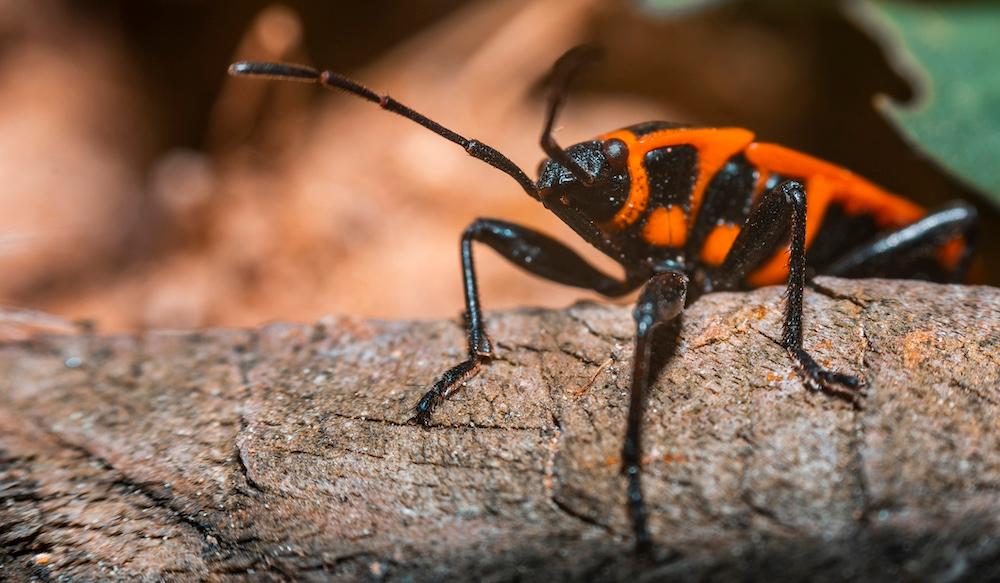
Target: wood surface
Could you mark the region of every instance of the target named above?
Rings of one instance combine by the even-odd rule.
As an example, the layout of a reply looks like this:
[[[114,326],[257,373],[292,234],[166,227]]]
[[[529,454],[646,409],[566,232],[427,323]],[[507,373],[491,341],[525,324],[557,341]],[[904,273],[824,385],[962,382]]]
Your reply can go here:
[[[618,464],[628,392],[633,330],[628,306],[584,303],[561,310],[524,309],[487,315],[499,356],[438,410],[430,429],[408,424],[416,400],[440,372],[464,356],[460,320],[387,322],[333,316],[316,324],[275,324],[252,330],[160,331],[108,337],[92,330],[9,340],[0,345],[0,579],[15,581],[552,580],[984,580],[1000,576],[1000,289],[906,282],[819,279],[822,290],[806,292],[806,346],[825,366],[862,375],[870,384],[863,407],[805,389],[779,345],[782,288],[709,295],[685,312],[679,343],[649,398],[646,427],[646,489],[658,557],[648,564],[633,560]]]

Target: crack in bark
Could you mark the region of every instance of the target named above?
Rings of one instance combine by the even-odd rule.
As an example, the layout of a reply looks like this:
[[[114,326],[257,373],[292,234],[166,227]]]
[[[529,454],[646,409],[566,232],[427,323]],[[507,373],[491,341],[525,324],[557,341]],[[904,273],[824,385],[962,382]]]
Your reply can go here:
[[[360,450],[353,448],[339,446],[335,448],[340,451],[357,455],[368,457],[373,459],[382,460],[387,459],[387,457],[382,455],[375,454],[370,452]]]
[[[174,506],[172,498],[163,495],[152,488],[146,483],[136,481],[119,471],[106,458],[84,446],[71,441],[62,435],[48,427],[43,420],[35,418],[34,422],[39,429],[53,438],[56,442],[69,451],[75,452],[92,463],[102,471],[107,473],[110,478],[107,482],[110,486],[121,488],[128,492],[134,492],[140,494],[150,501],[152,506],[162,509],[179,524],[185,524],[196,532],[200,537],[206,549],[216,545],[212,541],[220,541],[226,538],[223,533],[207,523],[197,520]],[[239,550],[239,544],[245,541],[233,541],[235,550]]]
[[[741,464],[737,481],[737,488],[739,492],[739,499],[750,512],[750,514],[762,515],[759,511],[759,506],[752,499],[753,492],[747,485],[747,477],[753,461],[756,455],[757,444],[754,436],[755,432],[755,428],[752,418],[748,424],[736,432],[736,437],[748,445],[740,453]],[[752,524],[748,520],[745,525],[747,530],[751,530]]]
[[[614,530],[608,525],[592,517],[578,511],[568,504],[562,501],[554,494],[550,499],[554,506],[561,512],[574,519],[582,522],[587,525],[599,528],[609,534],[614,535]]]
[[[871,497],[868,477],[865,468],[864,450],[867,445],[867,414],[864,407],[855,407],[852,417],[853,432],[849,444],[852,454],[851,466],[850,470],[855,479],[856,495],[856,502],[858,506],[857,517],[858,522],[864,526],[869,525],[873,502]],[[859,331],[862,342],[862,348],[859,360],[861,378],[866,384],[866,398],[873,398],[874,384],[868,382],[870,366],[868,357],[872,347],[872,341],[868,335],[865,324],[870,313],[871,305],[865,305],[859,315]]]
[[[594,329],[588,321],[576,314],[573,309],[575,306],[568,309],[565,313],[570,319],[580,324],[593,336],[607,343],[609,337],[610,338],[619,342],[633,342],[633,336],[620,336],[609,333],[607,334],[603,334]]]
[[[741,497],[742,502],[746,505],[753,515],[758,516],[764,519],[769,523],[778,527],[782,530],[791,535],[803,535],[804,533],[801,528],[784,522],[774,511],[769,508],[760,505],[753,501],[752,497],[747,490]]]
[[[106,477],[94,476],[90,479],[112,491],[116,490],[123,494],[136,496],[147,504],[116,496],[94,495],[80,498],[78,494],[70,491],[53,492],[43,496],[37,483],[33,486],[35,494],[18,497],[33,507],[61,498],[71,499],[79,504],[126,503],[139,514],[144,514],[147,508],[157,508],[164,511],[172,525],[182,529],[186,526],[189,533],[194,534],[202,546],[204,558],[208,559],[214,555],[215,560],[221,562],[212,542],[215,531],[174,508],[165,497],[158,495],[143,484],[132,480],[111,465],[107,459],[85,447],[72,442],[44,425],[39,419],[33,418],[33,425],[45,434],[66,451],[70,452],[82,462],[90,463]],[[89,564],[99,564],[92,560],[80,549],[69,546],[59,538],[60,544],[39,538],[60,530],[73,530],[85,532],[94,528],[93,522],[88,520],[52,519],[52,511],[68,506],[68,502],[47,508],[49,515],[40,513],[34,517],[38,522],[37,528],[15,539],[0,537],[6,545],[0,556],[0,565],[3,558],[16,559],[32,555],[61,553],[60,569],[72,572],[75,568]],[[29,566],[32,573],[42,580],[49,580],[49,572],[39,563],[32,561]],[[175,567],[172,571],[179,574],[194,574],[202,571]],[[126,533],[113,530],[103,530],[107,537],[126,536]],[[144,538],[166,540],[173,537],[146,534]],[[123,568],[131,563],[130,558],[119,565]],[[0,496],[5,502],[12,501],[8,496]],[[241,549],[235,544],[236,553]]]
[[[960,379],[953,379],[951,385],[957,387],[963,391],[982,401],[994,406],[1000,406],[1000,401],[977,389],[968,385]]]
[[[256,330],[251,330],[248,342],[248,346],[242,345],[237,345],[233,350],[235,359],[241,382],[245,390],[250,390],[251,386],[251,382],[250,377],[253,370],[257,365],[259,361],[258,355],[260,351],[260,332]]]
[[[583,355],[564,346],[559,346],[559,351],[563,354],[569,356],[585,365],[592,366],[600,366],[601,363],[593,360],[584,355]]]
[[[346,575],[346,567],[357,562],[357,567],[362,572],[353,574],[359,579],[381,580],[388,575],[388,571],[382,571],[381,566],[393,566],[397,565],[396,561],[384,558],[371,551],[361,550],[340,555],[314,563],[296,561],[294,572],[300,575],[297,579],[304,573],[321,572],[327,575]]]
[[[463,431],[490,430],[516,432],[537,432],[543,428],[539,426],[527,426],[484,424],[473,422],[466,424],[450,424],[432,423],[428,425],[421,425],[414,422],[404,422],[374,417],[350,415],[330,411],[331,416],[341,419],[366,423],[371,423],[385,426],[409,429],[416,431],[435,430],[454,430]]]
[[[26,467],[30,468],[34,456],[18,456],[4,450],[0,450],[0,503],[0,539],[8,559],[14,562],[29,555],[35,555],[52,551],[54,544],[41,538],[47,532],[42,528],[50,527],[53,521],[45,521],[40,512],[31,516],[33,520],[30,528],[25,528],[24,522],[20,522],[20,534],[13,534],[19,518],[24,519],[17,507],[26,505],[37,510],[38,504],[42,504],[59,497],[66,497],[65,493],[44,495],[37,480],[21,479],[17,477],[18,471],[24,471]],[[5,557],[0,556],[0,562]]]
[[[841,293],[831,288],[825,286],[813,280],[809,280],[807,284],[812,290],[831,299],[850,302],[863,310],[869,307],[870,302],[861,299],[851,295]]]
[[[556,414],[550,412],[553,423],[553,435],[550,440],[549,451],[543,474],[543,491],[552,505],[562,513],[587,525],[600,528],[609,534],[613,534],[613,530],[607,525],[593,518],[574,509],[567,503],[559,499],[556,484],[558,480],[556,469],[556,460],[561,449],[561,441],[564,434],[561,421]]]
[[[416,460],[412,459],[407,460],[409,464],[417,466],[428,466],[446,469],[460,469],[478,471],[492,471],[503,470],[509,467],[509,465],[482,465],[463,463],[453,463],[431,460]]]
[[[553,423],[553,435],[549,441],[549,453],[544,467],[543,484],[543,491],[546,497],[550,498],[554,497],[555,479],[556,481],[555,469],[556,458],[561,447],[562,427],[561,421],[554,413],[550,412]]]
[[[531,344],[519,343],[509,343],[502,341],[496,341],[497,348],[498,347],[508,351],[522,350],[536,354],[543,354],[551,352],[549,348],[541,348]],[[496,359],[495,357],[491,357],[491,359]]]
[[[235,455],[235,462],[247,486],[258,494],[266,493],[266,487],[258,482],[252,476],[243,449],[238,442],[240,436],[246,431],[247,425],[246,418],[241,416],[241,427],[240,431],[237,435],[236,443],[234,443]]]

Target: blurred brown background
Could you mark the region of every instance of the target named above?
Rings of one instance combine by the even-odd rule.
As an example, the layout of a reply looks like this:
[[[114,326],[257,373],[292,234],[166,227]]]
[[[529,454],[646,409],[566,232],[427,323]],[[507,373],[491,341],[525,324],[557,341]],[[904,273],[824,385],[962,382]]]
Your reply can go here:
[[[631,2],[587,0],[385,0],[370,2],[215,3],[202,0],[0,2],[0,302],[96,322],[103,329],[249,325],[271,320],[311,320],[330,312],[387,317],[455,317],[462,305],[457,252],[460,230],[477,216],[496,216],[539,227],[586,251],[586,247],[504,175],[467,157],[458,147],[367,103],[308,86],[226,78],[227,64],[243,58],[304,62],[349,73],[464,134],[489,142],[532,173],[542,156],[538,146],[545,96],[540,86],[553,60],[574,43],[595,42],[607,48],[608,58],[581,80],[561,119],[559,138],[564,145],[641,120],[660,119],[752,127],[763,140],[780,142],[841,163],[925,205],[974,196],[911,149],[872,108],[871,101],[880,92],[905,100],[911,91],[871,40],[831,4],[735,2],[668,18],[644,12]],[[478,255],[486,306],[563,305],[587,294],[541,282],[519,273],[485,251]],[[995,251],[987,248],[985,265],[997,265]]]

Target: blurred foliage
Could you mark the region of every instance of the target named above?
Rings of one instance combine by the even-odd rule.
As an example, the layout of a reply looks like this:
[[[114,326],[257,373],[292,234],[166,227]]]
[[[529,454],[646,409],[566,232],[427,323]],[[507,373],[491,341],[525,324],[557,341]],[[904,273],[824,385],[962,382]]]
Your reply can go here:
[[[398,318],[453,316],[463,303],[456,251],[458,235],[477,215],[508,218],[553,235],[612,273],[618,268],[512,184],[509,177],[471,159],[450,143],[367,103],[307,86],[226,78],[226,66],[238,58],[310,63],[351,74],[463,134],[489,142],[530,172],[542,155],[537,141],[546,97],[542,87],[552,61],[574,44],[594,43],[607,48],[608,58],[581,77],[560,120],[558,139],[567,145],[628,124],[655,119],[752,128],[761,140],[780,143],[835,162],[929,208],[955,198],[974,198],[970,188],[920,154],[871,103],[876,94],[908,101],[915,93],[886,58],[885,50],[832,0],[805,3],[788,0],[618,0],[387,0],[377,3],[332,3],[321,0],[251,0],[242,3],[106,0],[38,0],[0,3],[0,290],[0,303],[96,321],[105,329],[255,325],[268,320],[314,320],[326,312]],[[564,306],[580,297],[580,291],[524,276],[487,251],[476,256],[485,301],[490,309],[525,305]],[[984,281],[1000,283],[1000,237],[983,237]],[[980,204],[986,234],[1000,228],[996,209]]]
[[[984,1],[946,2],[910,2],[879,0],[858,0],[839,4],[879,41],[888,59],[914,86],[916,98],[907,104],[879,97],[877,107],[911,143],[960,178],[976,188],[995,205],[1000,207],[1000,165],[996,164],[1000,143],[1000,48],[997,35],[1000,31],[1000,3]],[[637,0],[639,7],[654,15],[676,16],[690,11],[714,7],[727,0]],[[788,10],[794,8],[821,12],[829,7],[827,3],[817,2],[796,6],[791,2],[772,0],[766,3],[769,9]]]
[[[1000,2],[957,2],[909,3],[866,0],[857,6],[857,14],[881,40],[892,61],[901,71],[909,74],[918,91],[918,99],[912,104],[899,105],[888,100],[879,100],[879,107],[912,142],[958,176],[980,189],[996,206],[1000,205],[1000,58]]]
[[[722,3],[727,0],[637,0],[638,5],[644,10],[653,14],[668,14],[704,8],[713,5]]]

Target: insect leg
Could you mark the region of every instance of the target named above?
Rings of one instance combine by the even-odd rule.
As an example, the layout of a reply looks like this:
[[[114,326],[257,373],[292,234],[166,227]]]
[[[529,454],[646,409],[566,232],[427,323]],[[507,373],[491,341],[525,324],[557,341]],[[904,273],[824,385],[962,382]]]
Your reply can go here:
[[[732,288],[774,249],[775,244],[790,231],[790,255],[783,331],[781,344],[796,362],[798,371],[807,387],[817,391],[821,390],[857,402],[863,384],[858,377],[821,369],[812,356],[802,348],[802,321],[806,266],[805,245],[806,192],[799,182],[788,180],[765,193],[750,214],[721,267],[716,289]]]
[[[821,272],[827,275],[854,277],[876,276],[886,271],[887,266],[908,260],[916,256],[928,256],[940,249],[942,245],[958,237],[963,237],[961,252],[952,265],[947,266],[946,280],[959,281],[963,279],[968,268],[974,246],[978,221],[976,209],[966,203],[957,201],[945,205],[916,222],[891,232],[871,242],[854,249],[835,261]]]
[[[641,486],[641,429],[647,392],[652,381],[650,368],[653,332],[662,325],[675,320],[683,310],[686,298],[688,279],[685,275],[675,272],[667,272],[655,276],[648,282],[641,293],[633,313],[636,324],[636,339],[628,416],[622,459],[622,471],[627,479],[627,505],[634,532],[637,553],[646,554],[651,550],[651,541],[647,526],[647,516]]]
[[[525,227],[494,219],[477,219],[462,234],[460,250],[465,298],[465,315],[468,343],[468,358],[444,373],[417,404],[415,420],[425,425],[429,423],[433,408],[454,391],[459,382],[492,356],[493,347],[485,331],[472,252],[472,242],[479,242],[488,245],[509,261],[531,273],[554,282],[595,291],[608,296],[622,295],[638,287],[637,277],[629,277],[624,280],[618,280],[599,271],[566,246],[545,235]]]

